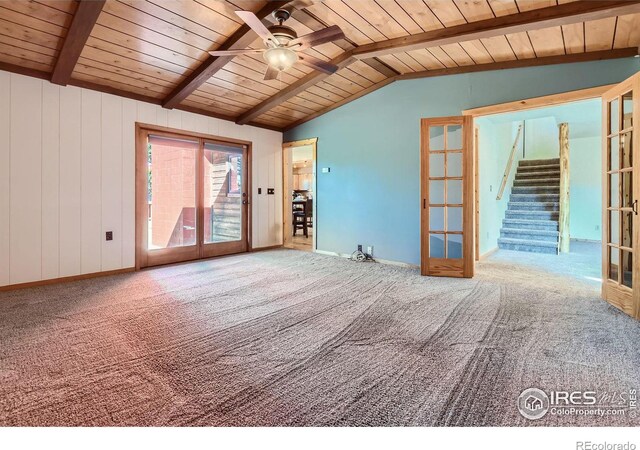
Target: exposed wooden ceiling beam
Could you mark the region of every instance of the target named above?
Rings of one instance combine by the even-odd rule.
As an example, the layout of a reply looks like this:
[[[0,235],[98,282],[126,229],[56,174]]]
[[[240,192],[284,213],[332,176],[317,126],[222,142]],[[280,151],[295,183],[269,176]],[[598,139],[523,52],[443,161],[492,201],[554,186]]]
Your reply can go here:
[[[388,40],[364,45],[354,50],[353,55],[359,59],[369,58],[389,54],[491,37],[594,20],[616,16],[636,13],[640,12],[640,1],[578,1],[540,9],[488,19]]]
[[[313,71],[285,88],[273,96],[267,99],[239,116],[236,121],[237,124],[246,124],[265,112],[295,96],[331,75],[318,71]],[[336,65],[340,69],[345,67],[354,62],[355,60],[352,56],[352,51],[348,51],[329,61],[332,64]]]
[[[210,56],[178,85],[162,102],[163,107],[171,109],[175,107],[208,80],[217,72],[233,59],[233,56]],[[233,50],[246,48],[258,37],[245,23],[230,36],[226,40],[217,50]],[[269,1],[255,14],[261,20],[268,16],[274,11],[286,5],[288,1]]]
[[[475,65],[464,66],[453,68],[409,73],[393,77],[378,83],[341,101],[294,122],[283,129],[287,131],[318,117],[387,85],[397,80],[403,80],[477,72],[557,64],[582,62],[635,56],[639,53],[639,49],[634,47],[620,49],[554,56]],[[476,109],[464,111],[465,114],[471,111],[475,113]],[[478,111],[484,109],[478,107]]]
[[[86,42],[89,37],[102,10],[106,0],[81,0],[78,5],[57,60],[53,71],[51,75],[51,83],[62,85],[67,85]]]
[[[330,26],[328,24],[317,17],[312,13],[306,9],[297,10],[297,9],[292,12],[292,17],[313,31],[317,31]],[[362,61],[385,76],[390,77],[400,74],[395,70],[383,62],[376,58],[365,58]],[[354,42],[347,37],[333,42],[336,45],[346,51],[354,50],[357,46]]]

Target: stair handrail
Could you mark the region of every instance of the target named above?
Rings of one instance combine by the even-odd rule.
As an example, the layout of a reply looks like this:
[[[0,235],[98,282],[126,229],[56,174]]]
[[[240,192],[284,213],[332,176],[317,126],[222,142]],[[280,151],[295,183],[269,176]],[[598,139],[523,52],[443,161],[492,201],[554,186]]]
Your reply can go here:
[[[517,132],[511,151],[509,158],[506,165],[499,190],[497,195],[496,200],[501,200],[507,182],[512,168],[515,152],[517,148],[523,126],[522,122],[518,128]]]

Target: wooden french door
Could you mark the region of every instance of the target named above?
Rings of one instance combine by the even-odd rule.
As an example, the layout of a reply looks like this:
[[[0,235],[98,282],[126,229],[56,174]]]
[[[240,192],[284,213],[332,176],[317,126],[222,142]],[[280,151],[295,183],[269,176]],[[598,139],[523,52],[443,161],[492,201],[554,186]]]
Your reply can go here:
[[[603,276],[602,295],[605,300],[633,317],[640,318],[640,225],[638,213],[638,200],[640,196],[640,184],[638,180],[640,173],[640,134],[635,131],[635,127],[638,123],[638,114],[640,110],[640,74],[636,74],[603,94],[603,241],[602,258]]]
[[[421,119],[421,271],[423,275],[457,277],[472,277],[474,273],[473,248],[474,235],[473,231],[474,203],[473,178],[474,170],[472,116],[467,116]]]
[[[202,135],[192,135],[155,128],[139,127],[137,135],[136,178],[136,267],[140,268],[248,251],[249,182],[248,161],[250,143],[239,141],[229,141]]]

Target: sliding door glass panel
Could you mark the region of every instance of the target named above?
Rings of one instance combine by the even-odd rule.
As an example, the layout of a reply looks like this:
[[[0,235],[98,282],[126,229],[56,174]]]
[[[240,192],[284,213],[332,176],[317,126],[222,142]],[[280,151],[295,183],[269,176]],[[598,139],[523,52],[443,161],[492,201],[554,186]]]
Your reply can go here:
[[[203,159],[204,185],[204,244],[242,240],[242,218],[243,210],[242,205],[243,151],[241,147],[209,143],[205,143]]]
[[[199,144],[197,140],[186,140],[150,135],[148,141],[147,197],[148,201],[148,250],[190,246],[196,245],[197,230],[196,207],[196,160]]]

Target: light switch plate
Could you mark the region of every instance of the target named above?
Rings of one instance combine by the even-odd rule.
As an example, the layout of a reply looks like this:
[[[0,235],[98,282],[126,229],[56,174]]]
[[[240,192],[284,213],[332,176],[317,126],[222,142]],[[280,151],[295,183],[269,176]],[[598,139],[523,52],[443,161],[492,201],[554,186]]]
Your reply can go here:
[[[325,167],[321,169],[322,173],[328,173],[330,172],[330,168],[329,167]]]

